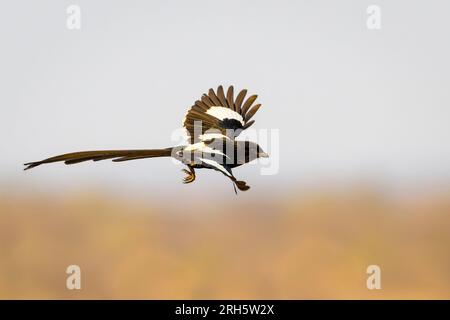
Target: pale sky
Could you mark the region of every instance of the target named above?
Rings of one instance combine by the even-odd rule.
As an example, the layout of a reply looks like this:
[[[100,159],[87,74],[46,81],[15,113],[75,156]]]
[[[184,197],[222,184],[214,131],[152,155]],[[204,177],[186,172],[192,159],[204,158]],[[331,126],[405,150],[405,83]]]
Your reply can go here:
[[[177,1],[60,1],[22,1],[3,2],[0,14],[0,76],[1,92],[0,145],[2,152],[0,175],[3,186],[16,185],[32,186],[40,190],[66,188],[87,184],[185,192],[187,187],[181,184],[181,168],[167,159],[151,159],[118,164],[109,162],[89,163],[68,167],[58,164],[38,168],[31,172],[22,172],[22,163],[72,151],[98,149],[158,148],[172,146],[171,134],[180,125],[187,108],[211,87],[234,85],[236,90],[244,88],[259,95],[258,101],[263,105],[255,117],[254,129],[278,129],[280,137],[279,174],[263,177],[257,165],[235,170],[235,175],[252,185],[280,190],[291,185],[320,180],[348,181],[369,179],[395,185],[446,183],[450,182],[450,25],[448,1]],[[199,172],[194,190],[231,188],[228,181],[218,172]],[[68,30],[66,8],[72,4],[80,5],[81,13],[81,30]],[[381,10],[381,30],[369,30],[366,25],[368,5],[377,4]]]

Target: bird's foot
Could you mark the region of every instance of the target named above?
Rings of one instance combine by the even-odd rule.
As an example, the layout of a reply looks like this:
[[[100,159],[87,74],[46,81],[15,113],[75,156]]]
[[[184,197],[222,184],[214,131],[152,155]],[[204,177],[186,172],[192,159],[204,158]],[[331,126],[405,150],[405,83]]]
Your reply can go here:
[[[247,185],[245,181],[241,181],[237,180],[233,182],[235,183],[235,184],[238,189],[242,191],[246,191],[250,189],[250,186]]]
[[[193,182],[195,179],[195,173],[192,172],[185,169],[182,169],[182,171],[186,173],[186,177],[183,178],[183,183],[185,183],[185,184]]]

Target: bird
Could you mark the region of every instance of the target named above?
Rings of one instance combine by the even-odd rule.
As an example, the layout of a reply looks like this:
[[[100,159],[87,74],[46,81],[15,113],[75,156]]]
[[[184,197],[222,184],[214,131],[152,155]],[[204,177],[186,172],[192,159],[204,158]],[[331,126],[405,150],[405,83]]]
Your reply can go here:
[[[221,173],[232,181],[235,193],[237,194],[236,188],[241,191],[246,191],[251,188],[245,181],[237,179],[231,170],[258,158],[266,158],[270,156],[255,142],[236,139],[243,130],[247,129],[254,124],[253,117],[260,108],[261,104],[255,104],[257,94],[250,95],[246,100],[247,89],[242,89],[234,98],[234,88],[231,84],[228,88],[226,94],[222,85],[218,85],[217,90],[210,89],[205,93],[189,108],[182,121],[183,126],[186,132],[187,144],[179,146],[160,149],[109,150],[84,151],[68,153],[52,157],[39,161],[25,163],[25,171],[44,164],[59,162],[63,162],[68,165],[89,161],[97,161],[110,159],[114,162],[122,162],[132,160],[160,157],[171,157],[180,161],[188,169],[181,169],[186,175],[181,182],[188,184],[194,182],[196,178],[195,169],[212,169]]]

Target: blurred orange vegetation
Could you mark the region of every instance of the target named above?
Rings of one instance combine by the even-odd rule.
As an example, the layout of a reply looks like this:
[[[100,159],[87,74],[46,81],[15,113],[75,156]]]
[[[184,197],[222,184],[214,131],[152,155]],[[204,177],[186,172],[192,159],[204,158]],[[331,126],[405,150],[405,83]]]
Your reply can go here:
[[[162,200],[152,202],[101,194],[35,195],[1,194],[0,199],[0,298],[61,299],[133,298],[140,299],[319,299],[373,299],[422,298],[450,299],[450,198],[448,194],[390,200],[372,191],[299,193],[273,199],[269,195],[263,200],[251,199],[244,194],[227,203],[210,199],[182,204],[170,204]],[[66,267],[72,264],[80,265],[82,273],[82,290],[66,290]],[[373,263],[381,267],[382,290],[368,290],[366,286],[366,268]]]

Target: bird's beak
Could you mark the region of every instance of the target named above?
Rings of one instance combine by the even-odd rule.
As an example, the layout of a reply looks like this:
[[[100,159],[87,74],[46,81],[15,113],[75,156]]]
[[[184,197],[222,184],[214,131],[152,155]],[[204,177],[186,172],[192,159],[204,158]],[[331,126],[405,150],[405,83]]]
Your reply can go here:
[[[265,152],[259,152],[258,155],[259,157],[263,158],[267,158],[270,156]]]

